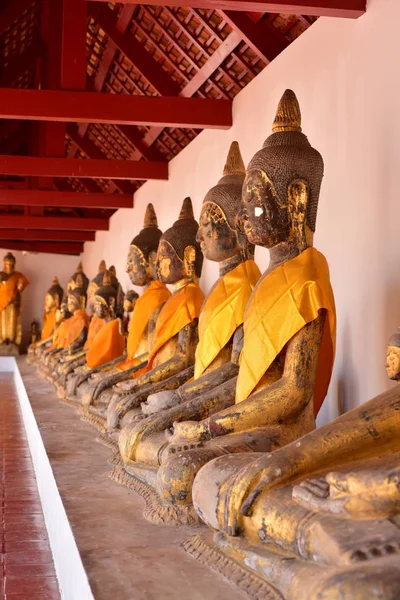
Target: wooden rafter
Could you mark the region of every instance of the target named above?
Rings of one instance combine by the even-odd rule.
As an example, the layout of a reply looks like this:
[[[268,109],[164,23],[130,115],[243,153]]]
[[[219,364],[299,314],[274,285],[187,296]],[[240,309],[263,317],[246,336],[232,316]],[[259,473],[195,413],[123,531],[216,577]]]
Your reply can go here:
[[[105,208],[115,210],[121,208],[133,208],[133,195],[94,193],[96,194],[77,192],[68,192],[48,190],[24,190],[12,189],[10,190],[3,190],[0,194],[0,205],[17,206],[40,206],[90,208]]]
[[[80,242],[91,241],[95,241],[95,232],[89,231],[63,231],[35,229],[30,230],[20,229],[0,229],[0,240],[13,240],[36,241]]]
[[[48,229],[55,230],[78,231],[95,231],[99,230],[106,231],[109,229],[109,219],[101,218],[62,217],[52,217],[48,216],[38,217],[33,217],[22,215],[11,215],[7,214],[1,216],[1,229],[40,229],[44,230]]]
[[[68,255],[78,255],[83,252],[84,246],[81,242],[74,243],[52,242],[40,242],[18,241],[0,241],[0,247],[11,250],[24,251],[38,253],[48,253]]]

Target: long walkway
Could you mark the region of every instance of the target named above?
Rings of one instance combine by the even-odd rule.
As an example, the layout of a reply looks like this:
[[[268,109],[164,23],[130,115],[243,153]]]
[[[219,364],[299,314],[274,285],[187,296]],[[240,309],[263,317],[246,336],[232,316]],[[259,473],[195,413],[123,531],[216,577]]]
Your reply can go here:
[[[12,373],[0,373],[0,436],[1,458],[0,467],[1,485],[0,489],[1,545],[0,563],[1,575],[0,600],[60,600],[58,585],[48,540],[32,463]]]

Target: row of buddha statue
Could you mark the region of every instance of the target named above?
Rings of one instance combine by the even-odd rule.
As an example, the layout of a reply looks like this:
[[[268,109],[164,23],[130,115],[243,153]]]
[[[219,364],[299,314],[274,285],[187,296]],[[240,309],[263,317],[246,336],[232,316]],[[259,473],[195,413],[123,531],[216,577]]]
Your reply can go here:
[[[185,198],[177,221],[162,234],[153,207],[148,205],[143,229],[132,239],[125,268],[132,283],[144,291],[129,303],[132,309],[126,340],[119,316],[121,299],[120,284],[108,270],[100,273],[90,284],[80,268],[71,281],[65,298],[56,282],[48,291],[46,309],[54,314],[42,341],[29,348],[28,360],[38,363],[39,373],[55,384],[59,398],[78,408],[82,417],[100,431],[100,440],[114,450],[112,479],[141,493],[146,501],[145,517],[159,524],[203,523],[214,532],[212,545],[201,532],[184,545],[187,551],[213,566],[225,564],[224,574],[240,569],[239,581],[255,582],[264,597],[291,600],[328,600],[377,598],[395,600],[400,588],[400,388],[395,387],[316,430],[315,419],[327,393],[334,361],[336,326],[335,306],[327,261],[312,245],[324,167],[322,158],[302,132],[300,108],[294,92],[287,90],[279,103],[272,132],[245,169],[237,142],[231,145],[222,178],[204,197],[199,223],[195,220],[190,199]],[[198,285],[204,259],[219,263],[219,277],[206,296]],[[389,341],[387,362],[390,379],[400,380],[400,334]],[[270,264],[262,275],[254,261],[254,246],[269,248]],[[86,296],[91,296],[93,315],[90,321],[85,308]]]

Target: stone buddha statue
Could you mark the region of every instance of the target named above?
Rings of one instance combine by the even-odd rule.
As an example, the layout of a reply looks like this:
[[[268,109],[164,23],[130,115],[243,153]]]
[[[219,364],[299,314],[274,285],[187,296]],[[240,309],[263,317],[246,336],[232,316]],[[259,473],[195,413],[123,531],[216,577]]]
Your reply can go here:
[[[158,279],[156,271],[156,255],[159,242],[162,233],[158,227],[156,214],[152,204],[147,205],[144,220],[144,227],[132,241],[129,249],[126,270],[133,285],[143,287],[144,291],[136,303],[130,325],[130,331],[127,341],[126,353],[107,364],[81,373],[69,383],[67,391],[70,400],[80,402],[85,398],[85,405],[93,404],[94,409],[97,403],[104,412],[112,395],[112,386],[119,381],[129,378],[137,369],[146,364],[149,350],[149,341],[152,334],[152,328],[151,323],[155,322],[163,304],[171,295],[165,284]],[[96,425],[95,417],[91,422]]]
[[[203,258],[197,238],[198,224],[194,218],[192,204],[190,198],[185,198],[178,220],[161,237],[157,253],[157,266],[159,278],[163,283],[173,285],[173,293],[161,310],[157,318],[151,349],[143,370],[134,373],[130,380],[121,382],[114,387],[114,396],[107,409],[107,424],[110,431],[117,429],[122,418],[128,420],[136,414],[141,402],[159,387],[165,390],[165,381],[173,379],[172,385],[176,388],[193,375],[193,366],[198,336],[198,319],[204,296],[197,282],[201,274]]]
[[[118,288],[112,284],[112,274],[106,270],[103,274],[103,281],[101,286],[96,289],[93,298],[93,307],[94,313],[89,328],[88,337],[84,346],[84,350],[78,354],[79,360],[66,358],[64,365],[59,369],[60,376],[56,383],[60,398],[65,398],[68,384],[70,380],[74,381],[80,374],[108,363],[118,357],[123,353],[125,345],[125,338],[121,329],[121,321],[115,315],[118,293]],[[93,321],[95,325],[95,331],[93,331]],[[89,334],[92,335],[89,341]]]
[[[31,323],[30,327],[29,338],[29,347],[33,346],[35,346],[38,341],[40,340],[41,334],[40,326],[38,321],[34,319]]]
[[[397,386],[352,410],[333,421],[272,453],[258,454],[252,457],[241,454],[214,460],[201,469],[194,482],[193,497],[195,507],[204,522],[218,532],[213,539],[225,555],[255,571],[257,575],[276,588],[285,600],[364,599],[396,600],[400,587],[400,413],[400,392]],[[395,381],[400,381],[400,336],[397,332],[389,341],[387,352],[387,374]],[[187,546],[190,553],[194,548],[190,542]],[[210,549],[202,546],[202,552]]]
[[[199,341],[195,356],[194,380],[184,384],[174,392],[163,392],[151,395],[142,405],[142,414],[149,417],[139,422],[134,421],[123,428],[119,441],[126,475],[137,476],[141,481],[151,485],[154,480],[159,464],[160,451],[167,445],[164,430],[176,420],[195,417],[195,410],[200,421],[203,408],[211,410],[212,396],[215,390],[222,386],[226,392],[221,395],[226,405],[233,404],[236,379],[238,372],[238,361],[243,333],[242,327],[245,308],[253,290],[261,274],[253,259],[253,249],[242,232],[241,223],[236,219],[241,207],[241,196],[245,170],[237,141],[233,142],[229,151],[222,178],[205,196],[202,207],[197,237],[205,258],[219,263],[220,276],[207,295],[201,310],[199,322]]]
[[[173,423],[175,416],[180,420],[183,407],[175,407],[164,415],[167,442],[160,450],[158,458],[160,465],[153,481],[162,502],[168,506],[188,510],[192,501],[192,484],[196,473],[204,464],[219,456],[247,452],[251,462],[253,452],[274,450],[315,429],[315,417],[327,392],[333,363],[335,340],[335,308],[326,260],[312,245],[323,167],[322,156],[314,150],[301,130],[300,108],[294,93],[288,90],[281,99],[271,135],[249,163],[244,184],[241,215],[249,242],[270,249],[270,264],[252,293],[244,314],[243,341],[237,378],[203,394],[200,405],[187,406],[184,415],[187,420]],[[121,434],[119,444],[122,460],[127,464],[135,447],[132,437]],[[162,423],[161,419],[156,426],[158,431]]]
[[[77,269],[70,279],[67,284],[67,288],[66,292],[67,296],[76,287],[80,287],[84,292],[86,296],[89,284],[89,280],[84,272],[81,260],[78,265]]]
[[[97,289],[102,285],[104,274],[107,269],[105,261],[101,260],[98,268],[98,272],[94,278],[89,282],[87,293],[87,311],[90,316],[94,315],[94,297]],[[115,268],[113,265],[108,271],[111,285],[115,287],[117,292],[117,298],[114,310],[116,314],[121,312],[123,309],[123,300],[124,294],[121,286],[117,278]]]
[[[21,295],[23,291],[29,284],[27,279],[22,273],[15,271],[16,260],[13,254],[9,252],[3,257],[3,269],[0,273],[0,355],[18,355],[22,336],[21,311]]]
[[[46,378],[50,372],[49,365],[50,361],[53,356],[66,347],[68,337],[67,336],[68,321],[71,316],[71,314],[68,309],[68,297],[66,294],[62,299],[60,308],[56,311],[56,324],[50,345],[44,345],[38,348],[39,357],[38,366],[38,373],[42,378]]]
[[[40,338],[41,339],[31,343],[28,349],[28,355],[27,359],[29,364],[32,364],[40,355],[43,350],[52,344],[52,339],[56,324],[56,319],[57,311],[59,310],[64,293],[57,277],[54,277],[51,286],[46,293],[44,303],[43,324]]]

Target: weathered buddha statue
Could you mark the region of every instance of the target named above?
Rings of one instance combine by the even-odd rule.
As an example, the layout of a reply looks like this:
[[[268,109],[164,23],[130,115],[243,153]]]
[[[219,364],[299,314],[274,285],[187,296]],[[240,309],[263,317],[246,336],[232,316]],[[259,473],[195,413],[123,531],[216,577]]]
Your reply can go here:
[[[89,328],[89,318],[85,310],[86,300],[86,289],[78,284],[84,281],[78,277],[77,282],[77,287],[70,291],[67,297],[67,308],[71,316],[65,321],[64,328],[64,346],[56,351],[52,351],[48,365],[50,368],[47,379],[54,383],[60,374],[59,368],[66,360],[70,356],[81,350],[86,342]]]
[[[133,290],[129,290],[124,298],[123,308],[124,312],[123,319],[123,329],[126,336],[129,334],[131,319],[136,303],[139,297],[139,294]]]
[[[394,600],[398,598],[400,582],[400,389],[396,386],[318,429],[270,454],[245,455],[241,454],[216,459],[202,468],[196,477],[193,488],[194,505],[202,519],[213,529],[219,532],[214,538],[215,543],[226,555],[253,570],[279,591],[285,600],[362,600],[367,599]],[[400,381],[400,337],[398,333],[389,340],[387,355],[387,374],[395,381]],[[189,542],[188,551],[195,547]]]
[[[21,311],[21,295],[23,291],[29,284],[27,278],[21,273],[15,270],[16,260],[13,254],[9,252],[3,257],[3,269],[0,273],[0,355],[13,355],[18,354],[22,336]]]
[[[38,321],[34,319],[31,323],[30,327],[29,338],[29,347],[32,345],[36,345],[36,343],[40,340],[41,334],[40,326]]]
[[[67,300],[69,296],[65,295],[59,308],[56,313],[56,324],[50,345],[43,345],[39,347],[37,351],[39,355],[38,370],[39,375],[44,378],[49,374],[49,369],[48,367],[51,357],[62,349],[66,347],[68,338],[67,337],[67,323],[71,315],[68,309],[68,305]]]
[[[166,380],[172,380],[171,387],[176,388],[193,376],[193,366],[198,336],[198,319],[204,296],[197,282],[201,274],[203,258],[197,238],[198,224],[194,219],[191,198],[185,198],[178,220],[161,237],[157,254],[157,265],[159,277],[162,282],[173,286],[173,294],[167,301],[158,315],[150,353],[143,369],[133,374],[130,380],[121,382],[114,387],[114,396],[107,409],[107,426],[112,431],[119,426],[120,419],[131,419],[131,410],[134,415],[141,403],[149,394],[160,389],[166,389]]]
[[[68,295],[75,287],[79,287],[83,289],[86,296],[89,284],[89,280],[84,272],[82,262],[79,262],[76,272],[72,276],[68,282],[67,287],[66,294]]]
[[[94,296],[96,291],[102,284],[104,274],[107,269],[105,261],[101,259],[100,265],[99,263],[98,271],[96,275],[90,282],[88,286],[87,293],[87,304],[86,308],[89,315],[92,316],[94,309]]]
[[[186,383],[174,392],[163,392],[151,395],[142,405],[143,415],[156,415],[139,422],[134,421],[124,427],[120,436],[120,444],[123,448],[123,457],[126,462],[126,473],[135,475],[149,483],[153,481],[159,465],[158,457],[166,442],[164,430],[176,420],[184,419],[187,413],[192,418],[194,404],[201,416],[203,395],[222,386],[234,389],[238,372],[239,350],[243,334],[242,326],[245,308],[253,290],[261,274],[253,259],[253,249],[242,232],[237,217],[241,207],[242,188],[245,176],[245,169],[237,142],[233,142],[229,151],[222,178],[205,196],[202,207],[197,237],[205,258],[219,263],[220,276],[207,295],[201,310],[199,322],[199,338],[195,358],[194,380]],[[161,412],[169,416],[169,407],[175,407],[173,420],[165,422]],[[205,402],[208,407],[211,401],[206,394]]]
[[[115,311],[118,293],[118,289],[112,284],[111,274],[106,270],[103,275],[103,284],[96,289],[93,299],[94,314],[89,329],[89,334],[92,328],[93,319],[95,319],[96,332],[92,332],[92,337],[88,345],[89,335],[79,359],[68,362],[68,357],[60,370],[60,376],[57,382],[57,388],[61,398],[67,397],[64,393],[69,381],[78,378],[80,374],[108,363],[121,355],[125,346],[125,338],[121,330],[121,320],[115,317]]]
[[[28,349],[28,355],[27,359],[29,364],[31,364],[39,357],[41,352],[52,344],[52,339],[56,324],[56,314],[60,307],[64,292],[57,277],[54,277],[51,286],[46,293],[44,303],[43,324],[40,338],[41,339],[31,343]]]
[[[326,394],[333,364],[335,332],[335,308],[326,259],[312,246],[323,167],[322,157],[310,144],[301,130],[300,110],[294,92],[286,91],[280,102],[271,135],[249,163],[243,189],[241,214],[248,242],[269,248],[270,264],[253,291],[245,311],[243,345],[240,356],[238,377],[202,394],[198,401],[168,409],[152,427],[166,426],[166,442],[159,452],[159,468],[153,482],[163,503],[181,509],[190,507],[192,499],[191,489],[195,474],[204,464],[221,455],[248,452],[248,460],[252,460],[252,452],[274,450],[315,429],[315,417]],[[131,437],[122,433],[119,440],[120,454],[128,471],[135,446]],[[174,422],[180,420],[183,413],[186,421]]]
[[[130,330],[127,342],[127,353],[108,364],[81,373],[68,384],[68,397],[72,400],[81,401],[85,397],[85,404],[93,404],[98,397],[98,405],[106,407],[112,396],[112,386],[119,381],[129,378],[140,365],[145,365],[148,357],[150,336],[152,335],[150,323],[155,322],[162,306],[171,295],[165,284],[158,279],[156,271],[156,255],[159,242],[162,233],[158,227],[156,215],[152,204],[147,205],[144,220],[144,227],[132,241],[129,249],[126,270],[133,285],[143,287],[144,291],[135,305],[130,324]]]

